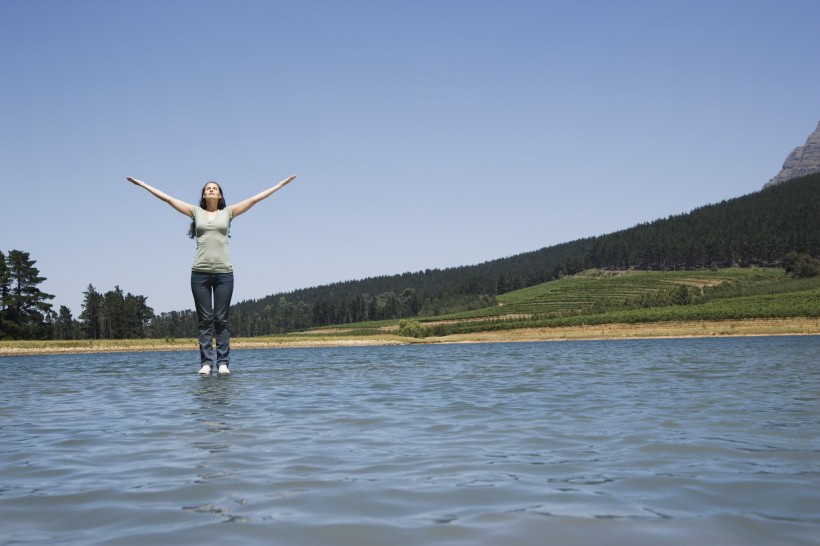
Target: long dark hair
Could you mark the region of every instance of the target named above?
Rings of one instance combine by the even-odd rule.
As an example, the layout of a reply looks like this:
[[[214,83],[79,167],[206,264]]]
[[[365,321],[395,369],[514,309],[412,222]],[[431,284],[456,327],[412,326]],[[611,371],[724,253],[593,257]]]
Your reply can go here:
[[[218,202],[217,207],[218,210],[224,209],[226,205],[224,194],[221,187],[217,182],[213,181],[208,181],[203,187],[200,193],[199,207],[205,210],[207,209],[207,204],[204,195],[205,189],[208,184],[216,184],[219,189],[221,197]],[[189,228],[188,235],[191,239],[196,238],[196,230],[195,221],[192,220]]]

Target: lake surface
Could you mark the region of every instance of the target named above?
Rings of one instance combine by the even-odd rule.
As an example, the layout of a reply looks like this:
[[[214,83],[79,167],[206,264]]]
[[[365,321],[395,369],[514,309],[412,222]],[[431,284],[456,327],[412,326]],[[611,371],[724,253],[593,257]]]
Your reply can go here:
[[[231,376],[198,377],[197,352],[0,357],[3,404],[0,410],[0,544],[137,545],[223,544],[344,545],[747,544],[820,544],[820,337],[789,337],[559,342],[300,349],[234,350]]]

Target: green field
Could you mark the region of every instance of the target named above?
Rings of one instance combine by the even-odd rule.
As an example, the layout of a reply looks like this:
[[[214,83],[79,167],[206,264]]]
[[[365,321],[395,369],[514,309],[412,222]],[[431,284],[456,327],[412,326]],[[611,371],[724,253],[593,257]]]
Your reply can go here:
[[[619,323],[639,323],[677,321],[711,321],[773,318],[820,317],[820,277],[799,279],[786,275],[782,269],[755,268],[664,272],[640,271],[609,271],[595,270],[499,295],[495,306],[456,314],[413,319],[425,327],[424,335],[444,336],[452,334],[534,327],[554,327]],[[352,334],[368,334],[400,323],[394,320],[378,322],[338,326]]]
[[[748,268],[685,272],[650,272],[644,271],[614,272],[592,271],[498,296],[499,306],[428,320],[435,335],[499,329],[540,326],[569,326],[585,324],[627,323],[677,321],[804,317],[820,317],[820,277],[799,280],[786,275],[779,269]]]

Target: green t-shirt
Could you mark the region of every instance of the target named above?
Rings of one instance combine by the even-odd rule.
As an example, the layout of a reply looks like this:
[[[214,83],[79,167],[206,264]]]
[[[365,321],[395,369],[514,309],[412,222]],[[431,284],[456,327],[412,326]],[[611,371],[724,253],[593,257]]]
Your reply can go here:
[[[228,248],[228,233],[232,217],[232,206],[217,211],[213,218],[209,218],[207,211],[196,205],[193,210],[192,218],[195,224],[197,247],[192,269],[194,271],[208,273],[227,273],[232,272],[232,266]]]

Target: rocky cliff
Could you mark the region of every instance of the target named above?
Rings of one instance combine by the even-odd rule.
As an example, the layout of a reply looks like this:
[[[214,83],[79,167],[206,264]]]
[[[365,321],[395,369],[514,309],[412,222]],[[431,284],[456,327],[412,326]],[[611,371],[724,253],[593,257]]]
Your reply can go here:
[[[786,159],[780,172],[767,183],[766,183],[763,188],[783,182],[790,179],[818,172],[820,172],[820,123],[818,123],[818,127],[808,138],[804,145],[796,148],[790,153]]]

